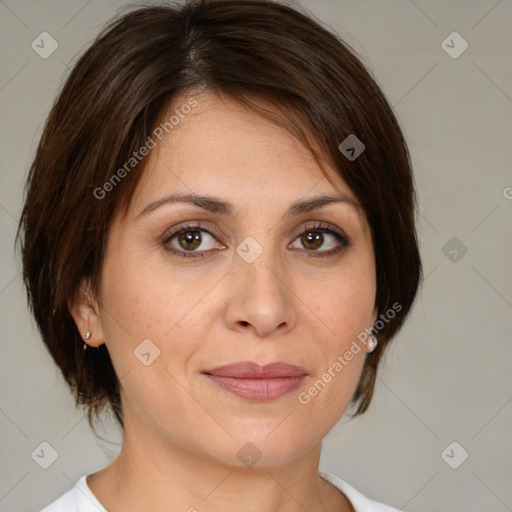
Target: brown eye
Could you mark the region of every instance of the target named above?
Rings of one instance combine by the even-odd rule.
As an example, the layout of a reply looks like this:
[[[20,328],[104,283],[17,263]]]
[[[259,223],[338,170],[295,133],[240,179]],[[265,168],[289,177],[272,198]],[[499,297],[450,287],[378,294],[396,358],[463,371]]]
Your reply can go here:
[[[311,231],[306,232],[308,233],[303,234],[300,238],[303,245],[306,249],[315,250],[322,246],[324,241],[324,237],[323,233]]]
[[[329,256],[337,254],[350,245],[349,239],[338,231],[325,225],[307,226],[298,236],[296,240],[299,240],[302,247],[313,256]]]
[[[186,230],[188,231],[183,231],[177,234],[177,239],[176,237],[177,242],[183,249],[188,250],[194,250],[201,245],[202,238],[199,230]]]
[[[216,247],[216,240],[210,232],[205,229],[198,226],[187,226],[173,232],[167,236],[163,242],[164,248],[170,252],[179,256],[186,257],[203,257],[205,253]]]

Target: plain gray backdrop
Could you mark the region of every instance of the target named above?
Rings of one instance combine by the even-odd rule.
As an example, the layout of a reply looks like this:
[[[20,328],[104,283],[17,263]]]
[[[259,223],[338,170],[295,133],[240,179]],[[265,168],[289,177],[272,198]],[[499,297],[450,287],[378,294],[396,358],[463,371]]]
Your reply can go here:
[[[499,512],[512,511],[512,388],[511,384],[512,280],[511,264],[512,242],[512,5],[510,1],[342,0],[303,0],[299,4],[341,35],[361,56],[380,84],[402,123],[411,151],[419,197],[418,225],[425,280],[412,314],[384,360],[371,409],[357,420],[342,419],[325,439],[321,467],[340,476],[372,498],[409,511]],[[0,0],[0,103],[1,107],[0,270],[1,387],[0,404],[0,511],[21,512],[37,511],[72,487],[81,475],[107,465],[119,447],[96,439],[88,427],[83,412],[74,408],[73,400],[42,343],[29,314],[20,274],[20,259],[12,247],[22,203],[24,181],[50,107],[73,62],[103,26],[126,2],[111,0]],[[34,455],[43,441],[51,445],[59,457],[45,470]],[[59,47],[45,59],[31,47],[47,31]],[[105,428],[105,436],[118,442],[119,432]]]

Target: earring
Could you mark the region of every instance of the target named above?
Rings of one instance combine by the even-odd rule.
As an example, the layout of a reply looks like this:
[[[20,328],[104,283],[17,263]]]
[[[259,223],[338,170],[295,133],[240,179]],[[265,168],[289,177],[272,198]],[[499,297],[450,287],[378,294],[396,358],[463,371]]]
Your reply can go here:
[[[89,329],[86,334],[85,336],[86,340],[90,340],[92,333]],[[84,342],[83,349],[84,350],[86,350],[88,348],[88,344]]]
[[[378,344],[378,341],[375,335],[371,334],[368,343],[369,353],[374,351]]]

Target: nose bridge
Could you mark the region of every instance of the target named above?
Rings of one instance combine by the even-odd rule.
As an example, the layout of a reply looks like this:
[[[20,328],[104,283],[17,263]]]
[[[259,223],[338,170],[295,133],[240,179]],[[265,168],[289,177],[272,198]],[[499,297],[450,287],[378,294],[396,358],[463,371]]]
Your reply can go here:
[[[253,295],[258,294],[262,292],[266,295],[271,295],[278,298],[285,294],[287,289],[284,280],[284,266],[279,253],[273,245],[270,235],[262,244],[252,237],[247,237],[237,248],[237,254],[242,261],[238,261],[237,264],[244,276],[244,281],[247,285],[247,292]]]
[[[271,247],[262,253],[254,262],[243,266],[250,284],[253,289],[252,292],[264,291],[272,294],[276,296],[286,294],[287,288],[285,285],[282,262],[279,260],[279,256]]]
[[[230,322],[242,322],[251,324],[261,334],[268,333],[284,323],[290,327],[294,319],[293,300],[285,269],[285,265],[273,244],[272,237],[268,236],[262,244],[253,237],[249,236],[237,246],[234,261],[236,280],[236,297],[232,297],[231,313],[235,315],[230,317]],[[261,234],[258,238],[262,238]]]

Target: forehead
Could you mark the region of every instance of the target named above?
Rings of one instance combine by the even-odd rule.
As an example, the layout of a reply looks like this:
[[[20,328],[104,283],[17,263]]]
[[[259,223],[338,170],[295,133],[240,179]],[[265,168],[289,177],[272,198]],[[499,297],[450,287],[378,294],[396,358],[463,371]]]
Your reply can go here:
[[[242,208],[252,202],[259,204],[280,201],[290,203],[310,195],[335,194],[345,196],[357,204],[355,196],[338,173],[325,161],[324,167],[334,185],[328,181],[310,151],[289,131],[225,95],[220,96],[209,92],[183,95],[166,111],[157,127],[163,134],[149,154],[144,171],[133,198],[134,209],[139,210],[149,202],[171,193],[209,195],[225,198],[231,203]],[[259,100],[250,100],[265,108],[272,110],[272,104]],[[184,107],[195,104],[192,108]]]

